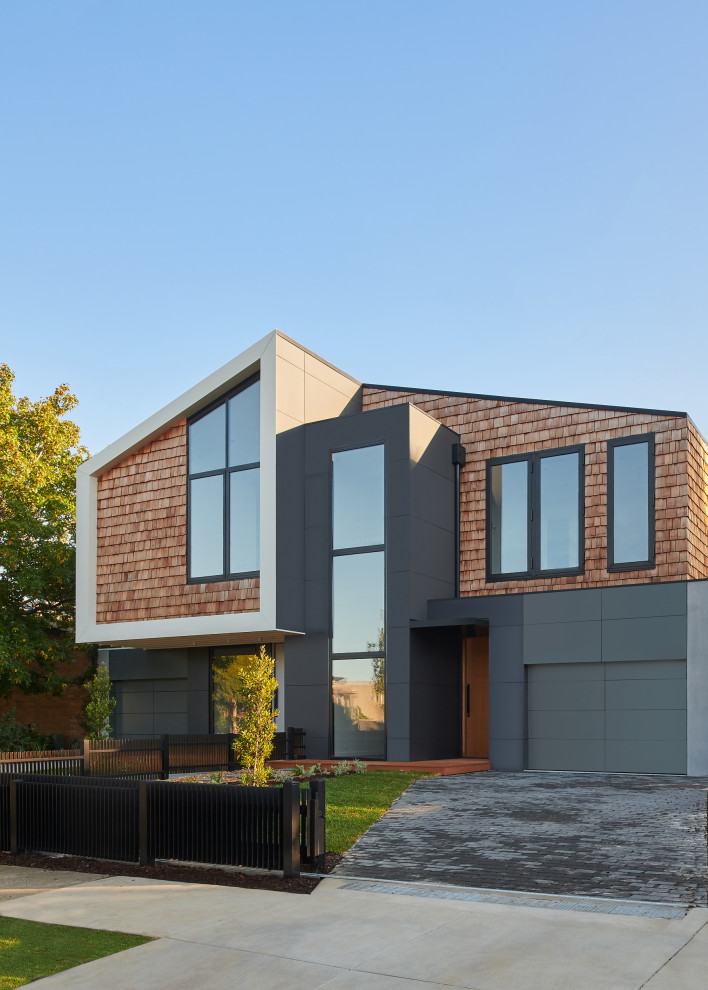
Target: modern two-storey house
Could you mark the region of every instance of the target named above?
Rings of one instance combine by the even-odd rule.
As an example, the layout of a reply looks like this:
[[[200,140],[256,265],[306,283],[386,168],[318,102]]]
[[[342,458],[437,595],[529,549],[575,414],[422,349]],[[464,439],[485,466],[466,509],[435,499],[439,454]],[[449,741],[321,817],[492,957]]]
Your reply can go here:
[[[118,735],[231,731],[239,706],[233,671],[263,642],[276,657],[280,723],[306,728],[308,757],[414,760],[488,756],[493,768],[708,774],[708,448],[686,413],[422,390],[361,383],[276,330],[90,460],[78,472],[77,641],[99,643],[116,690]]]

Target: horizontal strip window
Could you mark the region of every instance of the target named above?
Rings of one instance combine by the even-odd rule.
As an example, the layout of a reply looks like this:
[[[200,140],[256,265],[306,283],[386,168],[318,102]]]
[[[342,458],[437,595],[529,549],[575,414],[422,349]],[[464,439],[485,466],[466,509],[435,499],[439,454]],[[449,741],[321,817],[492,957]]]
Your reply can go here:
[[[259,549],[260,527],[260,383],[257,378],[250,380],[191,419],[188,425],[188,507],[187,584],[258,576],[260,566]]]
[[[585,485],[584,446],[579,445],[560,449],[491,459],[487,463],[487,581],[522,579],[539,576],[579,574],[584,572],[584,507]]]
[[[655,564],[655,438],[653,433],[607,441],[608,506],[608,553],[607,568],[609,572],[653,568]]]

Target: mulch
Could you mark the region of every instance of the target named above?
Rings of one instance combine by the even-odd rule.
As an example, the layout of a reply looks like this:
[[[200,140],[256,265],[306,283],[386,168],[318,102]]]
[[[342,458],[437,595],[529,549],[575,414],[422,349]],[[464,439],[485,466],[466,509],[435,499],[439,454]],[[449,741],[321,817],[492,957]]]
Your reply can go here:
[[[37,853],[22,853],[14,856],[5,852],[0,852],[0,865],[27,867],[117,876],[132,876],[160,880],[242,887],[252,889],[269,890],[309,895],[319,883],[319,878],[304,876],[296,878],[286,878],[276,873],[242,873],[216,867],[195,867],[174,863],[157,863],[154,867],[69,856],[50,856]],[[327,853],[323,873],[330,873],[342,859],[341,855]]]

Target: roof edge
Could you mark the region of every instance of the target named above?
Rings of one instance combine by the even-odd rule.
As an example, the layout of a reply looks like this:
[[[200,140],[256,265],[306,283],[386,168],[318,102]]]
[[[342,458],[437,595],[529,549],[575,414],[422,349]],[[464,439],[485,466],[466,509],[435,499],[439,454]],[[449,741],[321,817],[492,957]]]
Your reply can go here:
[[[410,393],[415,393],[506,402],[600,410],[646,414],[672,418],[689,418],[688,412],[683,411],[671,410],[578,402],[559,400],[537,399],[524,397],[450,391],[426,388],[416,388],[363,382],[362,387],[372,389]]]

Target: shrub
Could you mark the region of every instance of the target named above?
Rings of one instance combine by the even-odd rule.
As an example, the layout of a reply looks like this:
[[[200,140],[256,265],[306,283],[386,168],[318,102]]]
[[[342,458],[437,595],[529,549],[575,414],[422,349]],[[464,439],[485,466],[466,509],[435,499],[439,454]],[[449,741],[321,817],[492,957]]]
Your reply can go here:
[[[52,738],[39,733],[36,725],[25,726],[17,720],[16,707],[0,716],[0,752],[22,752],[52,749],[54,744]]]
[[[278,711],[272,709],[272,700],[277,684],[274,674],[274,661],[262,645],[258,654],[250,657],[241,672],[241,693],[244,700],[243,711],[238,717],[239,731],[233,745],[238,761],[243,768],[240,779],[241,784],[254,785],[264,785],[269,777],[265,762],[272,752],[276,718]]]
[[[109,739],[112,734],[110,722],[110,717],[116,705],[116,700],[111,697],[111,683],[108,670],[105,665],[100,664],[88,685],[89,698],[84,707],[83,717],[79,720],[89,739],[96,740]]]

